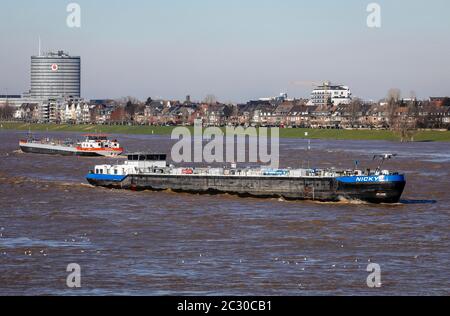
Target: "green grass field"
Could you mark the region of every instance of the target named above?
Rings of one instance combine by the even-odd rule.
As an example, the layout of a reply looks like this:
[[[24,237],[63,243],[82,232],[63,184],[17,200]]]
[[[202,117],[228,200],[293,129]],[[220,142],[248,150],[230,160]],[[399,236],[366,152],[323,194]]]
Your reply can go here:
[[[149,126],[123,126],[115,125],[111,126],[103,125],[76,125],[54,124],[28,124],[20,123],[0,122],[0,130],[44,131],[53,132],[61,131],[64,132],[104,133],[119,134],[141,134],[170,135],[174,127],[163,126],[161,127]],[[379,130],[335,130],[307,129],[288,128],[284,129],[280,129],[280,138],[300,138],[323,139],[356,140],[377,140],[400,141],[400,137],[391,131]],[[450,131],[418,131],[414,137],[414,141],[441,141],[450,142]],[[305,132],[308,132],[308,136],[305,136]]]

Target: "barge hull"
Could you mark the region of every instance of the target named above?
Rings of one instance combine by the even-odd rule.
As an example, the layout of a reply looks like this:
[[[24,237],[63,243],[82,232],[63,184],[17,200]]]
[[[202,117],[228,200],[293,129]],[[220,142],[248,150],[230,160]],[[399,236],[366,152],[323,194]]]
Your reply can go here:
[[[287,200],[311,200],[327,202],[337,202],[344,199],[351,200],[359,200],[374,203],[395,203],[399,201],[405,185],[403,182],[367,183],[354,185],[341,183],[335,178],[292,178],[288,177],[278,178],[269,177],[207,176],[165,175],[161,174],[117,176],[91,174],[87,176],[87,180],[92,185],[118,189],[141,190],[153,190],[157,191],[170,190],[177,192],[183,192],[201,194],[226,194],[266,198],[283,198]]]
[[[103,156],[95,152],[84,152],[78,151],[74,149],[73,150],[65,149],[56,149],[49,147],[43,147],[23,146],[21,144],[20,148],[24,153],[28,153],[43,154],[51,155],[72,156],[97,157],[101,156]]]

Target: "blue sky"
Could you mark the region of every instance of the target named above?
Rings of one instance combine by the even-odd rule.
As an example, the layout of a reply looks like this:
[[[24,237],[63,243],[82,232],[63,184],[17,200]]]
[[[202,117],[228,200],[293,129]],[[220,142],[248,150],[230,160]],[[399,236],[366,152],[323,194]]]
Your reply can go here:
[[[238,102],[254,98],[275,95],[285,91],[296,97],[308,97],[311,86],[308,82],[320,82],[326,80],[349,85],[356,95],[368,99],[381,99],[390,87],[400,88],[406,98],[412,90],[420,97],[450,95],[450,2],[446,0],[393,0],[375,1],[381,5],[382,25],[381,29],[369,29],[366,24],[366,6],[373,1],[355,0],[338,1],[334,0],[303,1],[299,0],[155,0],[151,1],[93,0],[64,1],[60,0],[2,0],[0,7],[0,92],[21,93],[29,89],[30,56],[38,53],[38,35],[44,50],[62,49],[82,57],[82,95],[88,98],[118,97],[131,95],[142,99],[148,96],[183,99],[188,93],[198,101],[208,94],[215,94],[220,100]],[[81,29],[66,27],[66,5],[75,1],[81,5]]]

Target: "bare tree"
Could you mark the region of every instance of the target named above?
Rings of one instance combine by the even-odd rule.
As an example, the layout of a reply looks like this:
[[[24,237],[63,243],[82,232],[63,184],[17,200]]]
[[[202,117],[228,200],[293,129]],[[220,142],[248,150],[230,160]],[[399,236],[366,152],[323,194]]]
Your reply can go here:
[[[217,103],[217,99],[215,95],[212,94],[208,94],[205,98],[203,102],[209,105],[215,104]]]
[[[401,93],[400,89],[393,88],[388,91],[388,92],[386,100],[387,102],[387,115],[388,123],[391,129],[394,129],[396,124],[396,120],[398,108],[401,100]]]
[[[415,92],[411,91],[410,98],[406,103],[402,102],[401,106],[398,111],[399,115],[396,117],[395,128],[396,133],[400,136],[402,142],[407,141],[413,141],[414,137],[417,132],[418,120],[418,105]]]
[[[128,115],[131,121],[134,121],[134,117],[137,110],[138,105],[130,100],[130,101],[127,102],[125,106],[125,111]]]
[[[143,111],[144,105],[138,99],[131,96],[126,96],[128,97],[123,97],[116,100],[116,104],[119,106],[124,107],[125,112],[128,121],[134,121],[135,115],[139,112]]]
[[[8,120],[13,118],[15,109],[9,104],[8,100],[6,100],[5,104],[0,106],[0,119],[3,120]]]
[[[362,110],[362,103],[361,99],[357,98],[356,98],[352,100],[349,107],[351,118],[351,124],[353,128],[356,125],[357,121],[360,117],[360,113]]]
[[[141,102],[138,99],[131,96],[126,96],[128,97],[122,97],[118,99],[115,100],[115,102],[117,105],[121,105],[123,106],[130,102],[133,104],[138,104]]]

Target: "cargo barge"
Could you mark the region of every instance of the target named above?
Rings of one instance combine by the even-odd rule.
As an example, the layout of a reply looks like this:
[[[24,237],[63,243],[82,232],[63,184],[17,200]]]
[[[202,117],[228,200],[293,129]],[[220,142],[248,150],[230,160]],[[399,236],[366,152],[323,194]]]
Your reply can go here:
[[[74,156],[117,156],[123,153],[123,149],[117,140],[109,140],[107,135],[95,134],[91,134],[87,135],[83,135],[86,139],[81,142],[70,140],[56,140],[48,138],[40,139],[34,139],[31,135],[25,140],[20,140],[19,145],[21,150],[26,153],[49,154],[53,155]]]
[[[127,161],[120,165],[97,165],[86,177],[88,182],[93,185],[116,189],[143,190],[170,190],[177,192],[220,194],[226,193],[242,196],[265,197],[265,198],[276,197],[291,200],[310,200],[335,202],[345,200],[357,200],[372,203],[397,203],[400,199],[406,184],[405,176],[396,172],[381,170],[382,163],[394,155],[387,155],[381,156],[382,162],[375,171],[322,169],[285,169],[253,168],[237,168],[234,164],[229,168],[179,168],[167,164],[165,154],[136,153],[128,155]]]

